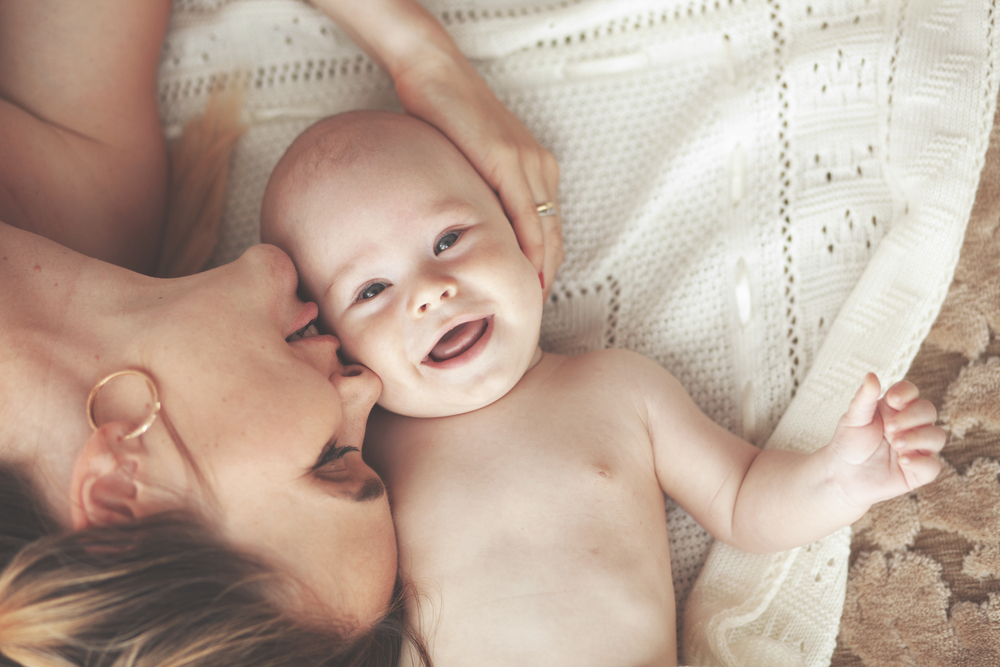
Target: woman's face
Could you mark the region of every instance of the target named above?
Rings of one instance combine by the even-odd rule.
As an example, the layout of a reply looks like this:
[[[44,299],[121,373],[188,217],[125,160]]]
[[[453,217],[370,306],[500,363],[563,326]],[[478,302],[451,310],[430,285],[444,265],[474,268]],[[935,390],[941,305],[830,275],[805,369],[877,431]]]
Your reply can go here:
[[[384,613],[392,592],[396,568],[395,535],[383,485],[361,456],[366,419],[382,387],[377,377],[365,367],[340,365],[336,353],[339,343],[333,336],[315,336],[289,342],[285,339],[316,317],[316,307],[296,298],[297,275],[289,257],[273,246],[256,246],[235,263],[164,285],[166,304],[146,329],[156,333],[147,364],[159,382],[162,405],[200,478],[195,494],[203,500],[199,503],[230,543],[264,557],[316,595],[300,594],[303,610],[367,627]]]

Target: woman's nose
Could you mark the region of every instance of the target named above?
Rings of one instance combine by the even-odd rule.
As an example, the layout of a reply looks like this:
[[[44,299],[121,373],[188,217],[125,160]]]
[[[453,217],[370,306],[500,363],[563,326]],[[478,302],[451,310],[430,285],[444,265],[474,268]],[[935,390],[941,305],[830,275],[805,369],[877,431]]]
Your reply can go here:
[[[290,291],[294,292],[298,284],[298,276],[294,265],[287,253],[272,245],[258,244],[247,249],[238,261],[248,266],[250,271],[259,276],[269,278],[277,283],[281,292]]]
[[[342,367],[331,376],[331,381],[340,396],[341,402],[345,412],[352,409],[362,412],[360,416],[361,420],[367,420],[368,414],[381,394],[382,388],[382,382],[375,373],[363,365],[357,364],[351,364]]]
[[[237,261],[227,266],[231,266],[240,273],[239,282],[232,288],[250,296],[234,296],[235,300],[242,301],[270,317],[293,317],[302,309],[302,303],[296,295],[299,280],[294,264],[287,254],[276,246],[259,244],[248,248]],[[281,326],[287,325],[287,321],[282,321]]]

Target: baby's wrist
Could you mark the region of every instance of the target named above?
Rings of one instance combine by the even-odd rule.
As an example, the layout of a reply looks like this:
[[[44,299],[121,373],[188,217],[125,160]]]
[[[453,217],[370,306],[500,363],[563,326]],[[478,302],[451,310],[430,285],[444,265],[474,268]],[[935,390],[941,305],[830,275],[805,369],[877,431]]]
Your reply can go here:
[[[840,457],[831,443],[813,452],[811,456],[816,456],[820,465],[824,471],[821,484],[821,488],[827,489],[833,503],[842,508],[845,515],[852,518],[847,523],[852,523],[866,513],[873,503],[865,499],[860,492],[862,485],[858,480],[857,467],[845,461]]]

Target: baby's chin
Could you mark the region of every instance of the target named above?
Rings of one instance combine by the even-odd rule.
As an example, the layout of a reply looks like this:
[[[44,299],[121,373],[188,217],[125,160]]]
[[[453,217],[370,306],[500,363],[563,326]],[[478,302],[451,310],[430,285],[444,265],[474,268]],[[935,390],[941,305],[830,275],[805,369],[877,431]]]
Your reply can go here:
[[[403,416],[417,418],[433,418],[454,416],[474,411],[489,406],[505,396],[517,383],[522,376],[518,375],[494,387],[487,388],[480,384],[473,390],[451,385],[446,387],[429,384],[416,388],[412,386],[400,387],[383,382],[383,391],[378,401],[378,405],[390,412]]]

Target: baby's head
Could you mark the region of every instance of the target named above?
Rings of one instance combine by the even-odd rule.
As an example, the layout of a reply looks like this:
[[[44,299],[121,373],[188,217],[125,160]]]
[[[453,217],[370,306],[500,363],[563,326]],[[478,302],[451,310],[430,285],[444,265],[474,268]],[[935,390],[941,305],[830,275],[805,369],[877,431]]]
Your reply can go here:
[[[536,354],[543,300],[538,275],[521,251],[498,198],[458,149],[432,126],[407,115],[366,111],[335,116],[316,123],[296,139],[276,166],[265,193],[261,226],[262,240],[282,247],[294,259],[305,291],[319,304],[322,321],[340,338],[343,355],[374,370],[384,383],[379,405],[398,414],[421,417],[454,415],[484,407],[506,394],[529,368]]]

